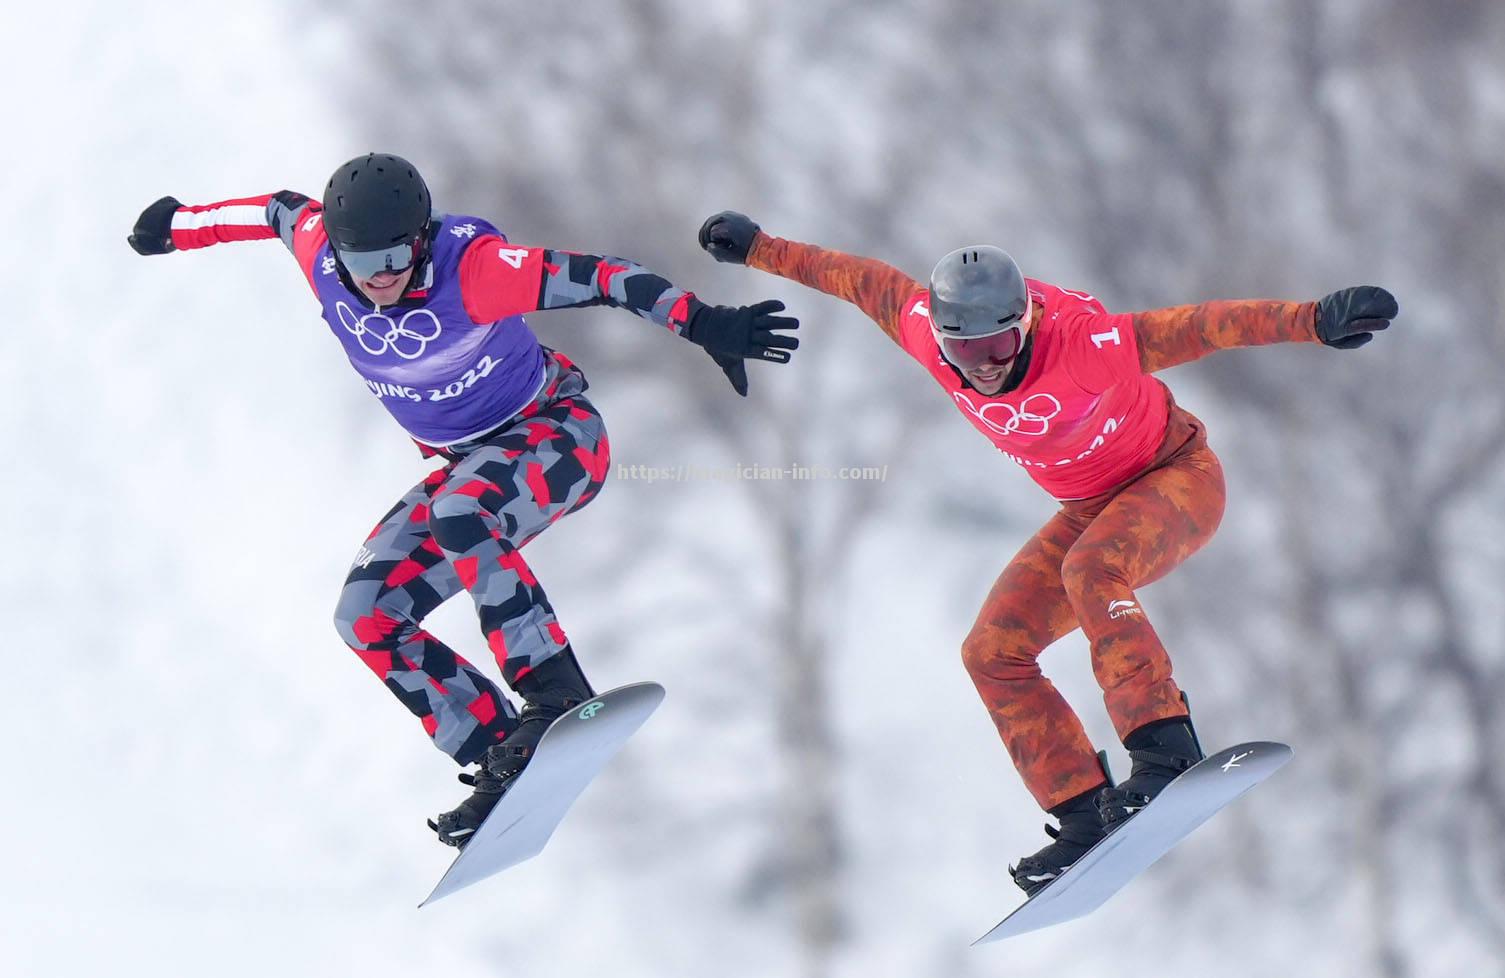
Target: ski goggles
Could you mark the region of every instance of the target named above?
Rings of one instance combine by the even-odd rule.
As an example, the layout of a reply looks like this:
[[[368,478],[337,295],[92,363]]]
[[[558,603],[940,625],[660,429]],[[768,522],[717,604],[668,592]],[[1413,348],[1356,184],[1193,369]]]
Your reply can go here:
[[[383,249],[367,251],[351,251],[336,249],[337,256],[351,277],[357,280],[368,280],[382,273],[401,273],[414,266],[418,253],[417,242],[415,240]]]
[[[942,335],[938,337],[943,354],[953,365],[964,371],[980,368],[989,364],[1005,364],[1018,355],[1024,344],[1024,331],[1021,323],[1016,322],[995,333],[980,337],[962,338]]]

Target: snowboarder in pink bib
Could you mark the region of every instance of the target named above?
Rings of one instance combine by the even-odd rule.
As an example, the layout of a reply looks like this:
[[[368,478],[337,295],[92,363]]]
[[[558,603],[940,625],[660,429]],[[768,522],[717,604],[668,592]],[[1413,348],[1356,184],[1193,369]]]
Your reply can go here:
[[[1372,286],[1344,289],[1315,302],[1221,301],[1129,314],[1111,314],[1093,296],[1025,277],[1013,259],[999,248],[980,245],[956,249],[937,263],[926,286],[883,262],[774,237],[740,213],[722,212],[704,222],[699,242],[714,258],[766,270],[854,303],[929,374],[973,426],[1060,502],[1060,508],[1003,569],[962,647],[963,661],[1025,783],[1041,807],[1059,820],[1052,842],[1010,868],[1016,883],[1031,895],[1060,874],[1203,756],[1167,653],[1138,599],[1136,589],[1163,577],[1209,541],[1221,520],[1225,497],[1222,469],[1199,420],[1177,405],[1156,372],[1224,349],[1285,342],[1319,343],[1344,350],[1364,345],[1399,312],[1393,296]],[[1077,716],[1037,665],[1044,648],[1079,627],[1084,631],[1109,715],[1133,762],[1129,778],[1112,785]]]
[[[469,798],[431,823],[444,843],[463,845],[527,761],[549,722],[593,694],[549,601],[520,549],[557,519],[588,504],[605,482],[610,448],[600,416],[585,395],[586,377],[567,357],[540,345],[522,315],[540,310],[600,305],[619,307],[706,348],[741,395],[747,393],[746,359],[786,362],[798,340],[782,332],[797,326],[776,301],[738,308],[709,305],[631,260],[514,244],[484,218],[435,213],[425,181],[410,163],[393,155],[371,154],[348,161],[333,174],[320,201],[288,191],[191,207],[165,196],[143,210],[128,241],[143,256],[246,240],[281,239],[321,305],[324,319],[366,387],[427,455],[445,463],[406,493],[377,525],[354,557],[334,617],[342,638],[415,716],[438,748],[463,766],[479,762]],[[524,700],[520,712],[485,675],[420,626],[426,615],[462,589],[470,594],[503,678]]]

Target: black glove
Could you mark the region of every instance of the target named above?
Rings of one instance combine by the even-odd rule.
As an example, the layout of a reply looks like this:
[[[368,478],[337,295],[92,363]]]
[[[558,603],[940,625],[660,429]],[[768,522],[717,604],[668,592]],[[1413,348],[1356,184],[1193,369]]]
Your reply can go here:
[[[768,300],[752,306],[737,307],[697,305],[688,322],[685,338],[707,349],[740,395],[747,395],[747,380],[744,359],[758,359],[775,362],[787,362],[799,343],[796,337],[777,334],[773,330],[791,330],[799,327],[796,318],[772,315],[786,308],[779,300]]]
[[[1370,341],[1374,333],[1388,328],[1390,322],[1398,313],[1398,304],[1393,295],[1383,288],[1375,286],[1361,286],[1344,289],[1330,294],[1318,302],[1316,330],[1319,338],[1323,344],[1341,349],[1354,349]]]
[[[799,326],[796,318],[772,315],[785,309],[780,300],[766,300],[754,305],[737,307],[700,305],[690,317],[685,337],[715,355],[780,362],[789,362],[790,352],[800,345],[796,337],[777,334],[773,330],[793,330]]]
[[[731,211],[723,211],[708,218],[701,227],[698,237],[701,247],[720,262],[744,264],[756,234],[761,228],[744,214]]]
[[[149,205],[138,218],[127,243],[142,256],[165,254],[175,250],[171,235],[171,224],[173,216],[182,205],[175,197],[166,196]]]
[[[745,398],[748,394],[748,381],[744,359],[711,353],[711,355],[739,395]]]

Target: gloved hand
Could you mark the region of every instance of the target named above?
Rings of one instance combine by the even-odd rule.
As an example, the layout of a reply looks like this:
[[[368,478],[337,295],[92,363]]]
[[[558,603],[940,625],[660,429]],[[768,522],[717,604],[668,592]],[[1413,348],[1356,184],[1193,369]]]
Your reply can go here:
[[[714,257],[717,261],[744,264],[755,237],[761,228],[744,214],[731,211],[723,211],[708,218],[701,227],[698,238],[701,247]]]
[[[736,392],[743,397],[748,396],[748,383],[745,362],[742,358],[726,356],[712,353],[712,358],[718,364]]]
[[[1321,343],[1340,349],[1353,349],[1368,343],[1376,332],[1386,329],[1398,312],[1398,304],[1393,295],[1383,288],[1375,286],[1361,286],[1344,289],[1330,294],[1318,302],[1316,330]]]
[[[774,330],[793,330],[799,326],[796,318],[772,315],[786,308],[779,300],[767,300],[751,306],[734,307],[701,305],[692,313],[685,334],[687,339],[707,349],[740,395],[747,395],[747,380],[744,359],[758,359],[774,362],[787,362],[799,344],[797,337],[778,334]]]
[[[166,196],[149,205],[138,218],[127,243],[142,256],[165,254],[175,250],[171,235],[171,223],[174,214],[182,205],[175,197]]]

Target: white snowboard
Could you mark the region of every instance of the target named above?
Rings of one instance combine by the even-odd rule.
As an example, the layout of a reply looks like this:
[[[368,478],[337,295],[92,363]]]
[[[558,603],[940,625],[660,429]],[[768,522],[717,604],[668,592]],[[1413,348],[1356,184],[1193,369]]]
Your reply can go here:
[[[974,943],[992,942],[1083,916],[1096,909],[1209,818],[1287,763],[1293,754],[1289,746],[1273,742],[1249,742],[1213,754],[1178,776],[1148,805]]]
[[[554,721],[539,742],[532,760],[512,783],[420,908],[539,854],[576,799],[661,703],[666,693],[660,684],[645,682],[612,689],[572,709]]]

